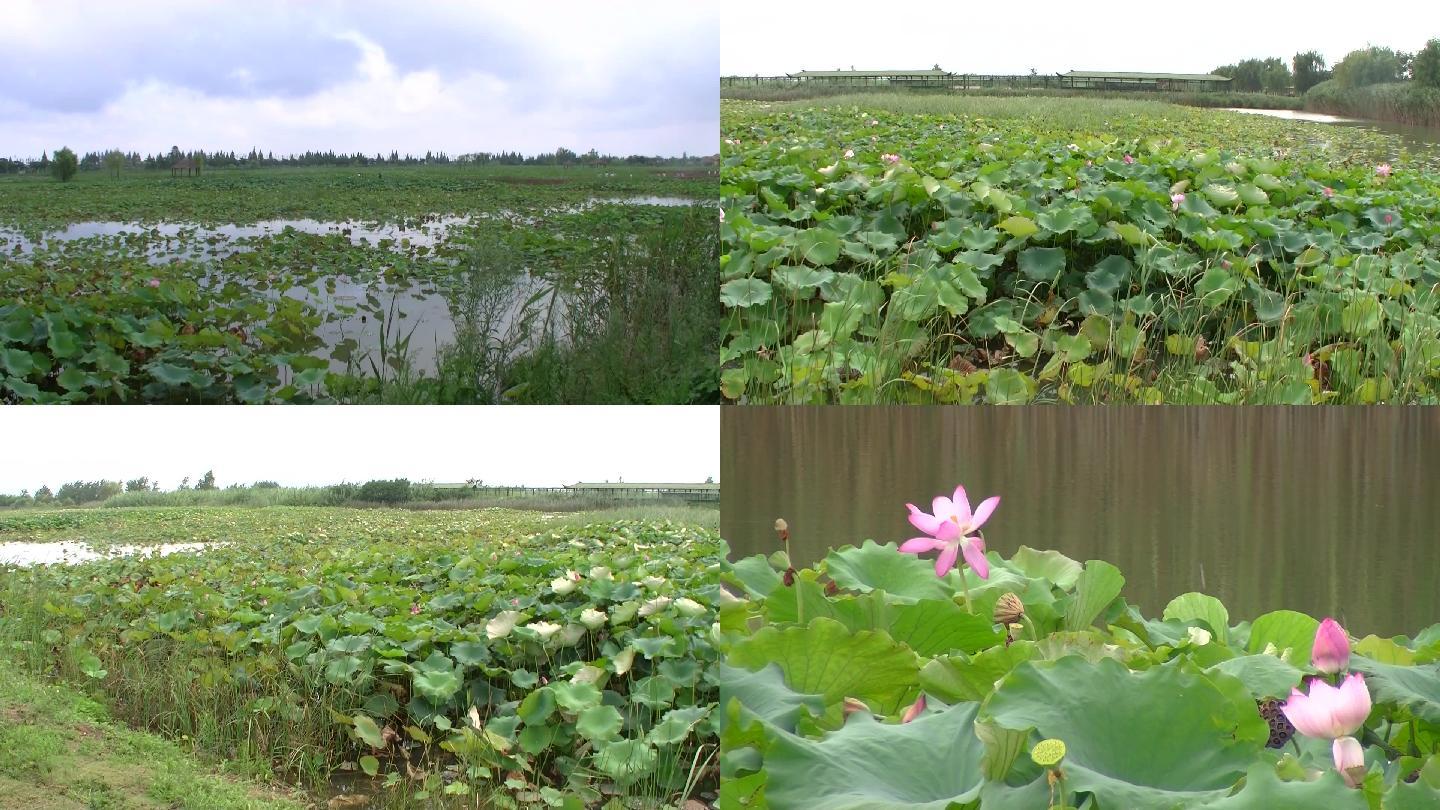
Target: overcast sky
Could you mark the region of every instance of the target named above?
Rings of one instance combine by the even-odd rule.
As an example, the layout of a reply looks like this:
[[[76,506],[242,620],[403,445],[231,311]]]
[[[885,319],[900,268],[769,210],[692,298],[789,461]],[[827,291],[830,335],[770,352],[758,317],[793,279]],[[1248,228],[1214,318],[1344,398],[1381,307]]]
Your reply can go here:
[[[1430,37],[1440,37],[1440,3],[1402,0],[1366,5],[1318,0],[1311,2],[1216,0],[1194,3],[1033,0],[1021,3],[940,3],[879,5],[851,0],[726,0],[722,22],[721,75],[780,75],[801,70],[867,69],[874,70],[928,69],[934,65],[957,72],[1002,74],[1053,73],[1077,70],[1207,73],[1218,66],[1249,58],[1279,57],[1287,62],[1299,51],[1318,49],[1332,66],[1348,52],[1372,44],[1414,52]]]
[[[543,3],[485,0],[214,0],[5,0],[0,5],[0,155],[31,157],[66,144],[80,152],[116,148],[143,153],[195,148],[245,152],[253,146],[279,154],[313,149],[352,152],[550,151],[558,147],[616,154],[710,154],[717,151],[719,4],[711,2],[553,0]]]
[[[0,465],[0,493],[13,494],[45,484],[53,490],[71,480],[124,480],[145,475],[171,490],[187,475],[193,482],[212,468],[220,486],[271,479],[285,485],[314,485],[398,477],[449,483],[476,478],[493,483],[557,486],[581,481],[700,482],[719,475],[718,406],[602,406],[469,407],[443,406],[220,407],[136,406],[128,407],[0,407],[5,460]]]

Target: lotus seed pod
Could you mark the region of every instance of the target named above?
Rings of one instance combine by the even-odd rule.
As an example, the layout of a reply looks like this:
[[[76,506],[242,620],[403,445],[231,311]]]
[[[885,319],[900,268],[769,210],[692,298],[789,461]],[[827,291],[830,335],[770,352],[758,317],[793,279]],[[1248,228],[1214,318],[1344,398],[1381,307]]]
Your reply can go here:
[[[1031,758],[1036,764],[1046,768],[1052,768],[1058,766],[1063,760],[1066,753],[1066,747],[1062,740],[1052,738],[1043,740],[1035,745],[1031,752]]]
[[[1025,614],[1023,603],[1019,597],[1013,593],[1007,592],[1000,597],[995,606],[993,614],[994,621],[1003,625],[1008,625],[1018,622]]]

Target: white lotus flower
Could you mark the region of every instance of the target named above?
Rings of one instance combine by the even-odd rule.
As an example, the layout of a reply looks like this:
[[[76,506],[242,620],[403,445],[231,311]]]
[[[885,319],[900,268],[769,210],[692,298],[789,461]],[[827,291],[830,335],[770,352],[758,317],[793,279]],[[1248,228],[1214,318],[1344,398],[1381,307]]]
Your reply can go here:
[[[585,627],[594,630],[604,625],[608,618],[605,612],[592,608],[588,608],[581,612],[580,621]]]
[[[673,602],[679,612],[683,615],[689,617],[696,617],[705,613],[706,609],[703,605],[687,597],[681,597]]]
[[[642,584],[653,589],[654,588],[658,588],[666,582],[665,578],[651,575],[653,576],[648,576],[641,580]]]
[[[1212,634],[1203,628],[1195,627],[1190,627],[1187,634],[1190,642],[1195,646],[1204,646],[1210,643],[1212,639]]]
[[[557,633],[562,629],[561,625],[554,623],[541,621],[527,624],[526,627],[533,630],[540,635],[542,641],[548,641]]]
[[[512,631],[523,615],[518,611],[508,610],[502,612],[490,620],[486,625],[486,634],[489,639],[494,640],[507,637]]]
[[[650,616],[664,609],[670,605],[673,600],[667,596],[660,596],[642,604],[638,611],[639,616],[644,617]]]
[[[562,577],[554,579],[550,582],[550,586],[553,592],[559,595],[566,595],[575,591],[578,586],[576,581],[568,577]]]
[[[853,158],[855,155],[853,149],[846,149],[843,155],[846,159]]]
[[[609,581],[613,580],[613,575],[610,569],[604,566],[596,566],[591,569],[589,573],[590,578],[597,580],[602,580]]]

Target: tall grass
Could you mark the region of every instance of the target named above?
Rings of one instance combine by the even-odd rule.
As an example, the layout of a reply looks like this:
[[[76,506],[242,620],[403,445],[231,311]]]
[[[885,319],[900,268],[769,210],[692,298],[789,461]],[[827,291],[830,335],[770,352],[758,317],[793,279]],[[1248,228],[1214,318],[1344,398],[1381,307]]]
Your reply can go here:
[[[1353,88],[1345,88],[1332,79],[1316,85],[1307,92],[1304,98],[1305,109],[1341,116],[1387,121],[1427,127],[1440,127],[1440,89],[1422,87],[1412,82],[1382,84]]]
[[[450,489],[417,484],[412,486],[411,500],[398,503],[373,503],[357,498],[358,488],[351,485],[287,488],[238,488],[211,490],[183,490],[171,492],[129,492],[116,495],[95,505],[104,508],[169,507],[235,507],[324,506],[404,508],[413,509],[466,509],[497,508],[560,513],[582,513],[639,511],[648,514],[686,508],[684,499],[653,497],[618,498],[578,492],[508,494],[502,491]]]

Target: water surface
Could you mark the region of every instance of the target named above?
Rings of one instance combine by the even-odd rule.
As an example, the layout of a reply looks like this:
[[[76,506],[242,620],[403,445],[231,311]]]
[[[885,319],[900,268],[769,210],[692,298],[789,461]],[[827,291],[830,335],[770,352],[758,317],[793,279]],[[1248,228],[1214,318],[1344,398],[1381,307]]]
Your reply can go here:
[[[1412,633],[1440,618],[1440,408],[943,408],[877,407],[732,407],[722,409],[722,532],[737,557],[776,549],[774,519],[788,520],[796,563],[814,562],[829,548],[872,540],[899,542],[917,534],[906,521],[906,501],[928,510],[930,500],[964,482],[974,504],[993,494],[1003,500],[983,532],[990,548],[1007,557],[1018,547],[1053,548],[1079,560],[1100,558],[1118,565],[1127,578],[1124,595],[1153,616],[1174,596],[1194,589],[1220,597],[1236,621],[1282,607],[1338,617],[1357,634]]]
[[[1368,129],[1398,136],[1407,149],[1440,154],[1440,128],[1428,127],[1392,122],[1341,117],[1318,113],[1290,110],[1227,108],[1231,112],[1253,114],[1292,120],[1324,123]]]
[[[131,555],[162,556],[178,552],[200,551],[218,544],[202,542],[163,544],[146,546],[118,545],[95,548],[86,543],[77,541],[46,542],[45,543],[15,542],[0,543],[0,565],[12,565],[20,567],[57,564],[74,564]]]

